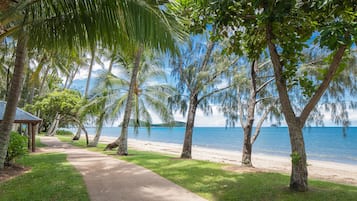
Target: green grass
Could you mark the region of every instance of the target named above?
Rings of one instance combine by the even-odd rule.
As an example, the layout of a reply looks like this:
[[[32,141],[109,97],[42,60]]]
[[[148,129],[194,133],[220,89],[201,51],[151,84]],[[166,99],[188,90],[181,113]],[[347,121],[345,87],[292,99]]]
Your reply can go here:
[[[31,171],[8,181],[0,184],[0,201],[16,201],[20,200],[47,201],[63,200],[70,201],[87,201],[89,199],[85,185],[81,175],[77,170],[67,162],[65,154],[53,153],[49,153],[45,154],[35,154],[29,155],[17,160],[17,162],[27,167],[32,167]]]
[[[268,200],[301,201],[299,200],[326,201],[340,201],[356,200],[357,196],[357,187],[337,184],[328,182],[309,180],[310,191],[303,193],[292,192],[288,189],[289,177],[285,175],[274,173],[235,173],[223,170],[224,164],[213,163],[204,161],[190,160],[183,160],[168,156],[156,153],[129,150],[130,155],[125,157],[120,157],[120,159],[128,161],[150,169],[155,172],[181,186],[210,200],[224,201],[243,200],[255,200],[259,201]],[[100,144],[99,148],[90,148],[90,150],[97,151],[102,151],[105,146]],[[84,141],[81,141],[72,143],[77,146],[85,147]],[[112,154],[115,152],[103,152],[108,154]]]

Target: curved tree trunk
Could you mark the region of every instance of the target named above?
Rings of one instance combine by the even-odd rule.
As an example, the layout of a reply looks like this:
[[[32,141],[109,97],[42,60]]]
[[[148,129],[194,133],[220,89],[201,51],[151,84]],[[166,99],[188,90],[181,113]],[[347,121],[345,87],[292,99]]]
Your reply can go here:
[[[91,52],[91,61],[90,63],[88,75],[87,79],[86,86],[84,94],[84,98],[87,99],[88,97],[90,82],[92,72],[94,64],[95,59],[95,55],[96,47],[94,47],[96,46],[92,47]],[[81,130],[82,130],[79,126],[75,136],[74,135],[73,140],[79,140],[81,136]]]
[[[53,136],[55,135],[58,128],[59,123],[61,116],[61,115],[57,113],[55,116],[55,118],[52,123],[46,134],[46,136]]]
[[[136,53],[135,58],[129,89],[128,96],[125,109],[122,125],[121,134],[119,138],[112,143],[108,144],[105,149],[105,150],[112,149],[118,147],[117,154],[120,155],[128,155],[128,148],[127,144],[128,132],[128,128],[131,115],[132,105],[135,87],[137,79],[137,75],[139,71],[140,67],[140,62],[143,51],[143,46],[141,45]]]
[[[8,99],[5,110],[3,120],[0,124],[0,169],[3,169],[9,143],[10,132],[13,124],[16,112],[16,108],[18,103],[21,92],[25,66],[25,62],[27,54],[27,43],[28,39],[23,30],[19,33],[19,38],[17,42],[16,53],[15,65],[13,77],[11,83],[11,87],[9,93]]]
[[[106,114],[105,107],[107,103],[107,99],[105,97],[105,101],[104,99],[103,102],[101,106],[103,112],[102,112],[98,118],[97,125],[96,134],[93,140],[93,141],[90,142],[88,146],[92,147],[96,147],[99,141],[101,135],[102,129],[104,122],[105,119],[104,118]],[[108,74],[111,74],[112,69],[114,62],[114,58],[112,58],[110,62],[108,70]]]
[[[100,115],[100,116],[97,121],[96,135],[95,136],[92,141],[87,145],[90,147],[96,147],[99,141],[99,139],[101,135],[102,127],[103,127],[104,119],[105,112],[102,112]],[[102,108],[104,109],[103,106]]]
[[[181,154],[181,158],[191,159],[192,157],[191,152],[192,154],[192,138],[194,125],[198,102],[198,95],[196,94],[190,98],[190,102],[187,120],[185,134],[184,142],[182,152]]]

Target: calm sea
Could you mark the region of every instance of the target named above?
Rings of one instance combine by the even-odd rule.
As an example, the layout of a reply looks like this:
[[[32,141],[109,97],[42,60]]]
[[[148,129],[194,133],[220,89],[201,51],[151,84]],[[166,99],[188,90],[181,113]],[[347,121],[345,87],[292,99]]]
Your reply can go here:
[[[346,130],[345,136],[342,132],[342,128],[336,127],[313,127],[304,129],[304,134],[306,149],[308,155],[308,159],[320,160],[353,164],[357,164],[357,127],[351,127]],[[202,147],[228,150],[241,151],[243,135],[241,128],[201,127],[194,128],[193,139],[193,145]],[[266,127],[261,130],[260,135],[253,146],[253,153],[261,153],[289,157],[290,153],[290,145],[287,127]],[[139,128],[139,134],[134,134],[133,129],[129,129],[129,138],[148,141],[154,141],[181,144],[183,143],[185,128],[181,127],[169,128],[153,127],[149,134],[145,128]],[[118,137],[120,133],[120,127],[104,127],[101,135],[105,136]],[[88,128],[88,133],[95,134],[95,128]]]

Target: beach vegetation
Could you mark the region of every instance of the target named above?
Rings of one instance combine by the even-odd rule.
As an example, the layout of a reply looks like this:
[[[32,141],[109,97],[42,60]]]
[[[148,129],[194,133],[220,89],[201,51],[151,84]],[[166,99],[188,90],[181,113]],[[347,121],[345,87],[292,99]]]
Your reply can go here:
[[[270,60],[262,59],[252,61],[251,64],[241,64],[238,72],[237,79],[235,79],[235,86],[224,93],[220,98],[220,102],[221,104],[220,109],[227,119],[226,126],[235,126],[236,121],[239,121],[242,129],[243,129],[243,140],[242,159],[241,161],[243,166],[251,167],[253,166],[251,158],[253,145],[260,133],[261,127],[270,114],[271,119],[274,117],[279,121],[281,117],[277,111],[279,110],[279,102],[277,98],[276,89],[273,83],[274,80]],[[255,123],[256,118],[259,118],[256,124]]]
[[[106,107],[108,102],[108,90],[111,86],[110,80],[112,76],[112,70],[114,65],[118,65],[122,59],[121,55],[118,52],[117,48],[112,49],[114,50],[102,49],[98,50],[102,58],[95,59],[101,61],[102,59],[106,59],[110,61],[108,69],[104,69],[102,73],[100,74],[98,79],[96,79],[95,87],[89,91],[88,99],[88,103],[81,108],[81,112],[91,116],[95,119],[96,123],[96,132],[93,140],[89,142],[88,146],[93,146],[93,147],[97,146],[98,142],[100,138],[102,129],[105,122],[109,119],[114,120],[114,117],[111,117],[110,113]],[[76,136],[72,139],[79,139],[80,135],[78,130]],[[103,68],[106,65],[102,64]]]
[[[23,156],[28,153],[27,144],[27,140],[26,136],[23,136],[16,132],[11,132],[9,144],[6,157],[5,160],[5,165],[9,166],[10,165],[14,164],[16,159]]]
[[[38,112],[40,113],[43,120],[42,126],[41,130],[47,132],[46,136],[47,135],[51,136],[55,135],[61,121],[62,126],[70,124],[75,125],[82,122],[78,119],[81,119],[79,111],[81,107],[85,102],[82,101],[82,98],[79,92],[74,90],[65,89],[60,91],[54,91],[43,96],[35,99],[32,104],[28,104],[25,108],[33,113]],[[57,117],[59,121],[54,121]],[[55,122],[55,124],[51,123]]]
[[[167,19],[158,5],[150,1],[96,1],[78,0],[67,2],[65,4],[50,0],[46,1],[40,1],[32,2],[4,1],[0,8],[1,16],[1,24],[0,39],[1,41],[9,39],[17,41],[14,56],[14,69],[10,86],[4,118],[0,125],[0,169],[2,169],[9,141],[10,132],[21,92],[28,49],[32,48],[56,50],[62,52],[73,50],[80,50],[84,48],[93,47],[93,44],[100,43],[102,46],[110,48],[117,46],[122,41],[139,41],[148,43],[151,47],[163,50],[174,49],[176,36],[179,38],[185,34],[179,28],[180,23],[175,23],[169,24]]]
[[[74,135],[73,132],[67,130],[59,129],[56,131],[56,135],[59,135],[72,136]]]
[[[128,129],[129,123],[134,123],[134,131],[138,132],[137,128],[140,126],[146,126],[149,130],[152,123],[152,118],[150,112],[155,112],[163,122],[171,122],[174,120],[172,111],[167,107],[169,98],[172,94],[176,94],[174,88],[167,84],[160,81],[166,81],[166,75],[164,70],[158,65],[160,61],[147,51],[144,51],[144,46],[140,45],[137,50],[128,62],[123,63],[124,72],[131,68],[133,70],[123,74],[122,78],[115,76],[112,77],[111,89],[109,89],[111,97],[111,104],[109,108],[112,108],[112,115],[124,110],[123,120],[121,124],[121,134],[118,139],[108,145],[106,149],[112,149],[118,147],[118,155],[128,155],[127,143]],[[130,102],[129,99],[133,99]],[[143,125],[139,123],[144,123]]]
[[[96,58],[97,44],[93,43],[95,44],[91,44],[89,50],[90,48],[90,62],[88,71],[88,75],[87,77],[85,90],[83,96],[84,99],[87,99],[88,97],[90,83],[93,69],[95,62],[95,60],[100,61],[100,59]],[[73,136],[73,140],[78,140],[80,138],[81,134],[81,126],[78,126],[78,131],[77,129],[76,135]]]
[[[232,76],[227,76],[235,73],[235,65],[238,61],[238,57],[233,56],[223,56],[222,47],[229,41],[225,41],[220,43],[212,40],[219,32],[217,32],[214,24],[208,28],[204,22],[199,22],[199,16],[196,16],[196,10],[191,8],[200,5],[193,1],[178,1],[174,6],[169,8],[174,12],[183,17],[183,23],[188,21],[197,22],[187,24],[186,29],[191,33],[196,33],[196,35],[192,35],[185,43],[181,44],[179,55],[170,59],[173,66],[172,75],[177,81],[177,85],[178,95],[171,97],[171,108],[178,110],[185,116],[187,112],[185,134],[181,156],[181,158],[191,159],[192,139],[193,131],[197,110],[200,109],[207,115],[212,114],[212,109],[211,104],[226,90],[232,86]]]
[[[356,3],[347,0],[343,2],[343,6],[335,1],[323,2],[319,1],[299,2],[294,1],[274,2],[251,1],[247,2],[225,1],[216,2],[215,6],[210,6],[212,15],[216,16],[217,28],[226,33],[221,36],[229,36],[233,44],[231,50],[237,53],[243,53],[243,49],[250,59],[258,58],[262,54],[268,53],[272,62],[276,84],[282,111],[289,129],[292,152],[298,153],[301,158],[297,163],[292,163],[292,170],[290,180],[290,188],[297,191],[308,191],[308,176],[306,164],[306,150],[302,130],[309,116],[333,80],[342,70],[342,62],[354,42],[357,34],[356,29],[356,17],[355,13]],[[300,79],[297,75],[305,59],[303,52],[311,39],[321,48],[329,49],[330,59],[325,61],[325,73],[321,74],[322,80],[304,77]],[[304,92],[305,96],[297,95],[301,98],[306,98],[306,102],[300,105],[299,111],[294,109],[292,100],[295,94],[289,92],[293,88]]]

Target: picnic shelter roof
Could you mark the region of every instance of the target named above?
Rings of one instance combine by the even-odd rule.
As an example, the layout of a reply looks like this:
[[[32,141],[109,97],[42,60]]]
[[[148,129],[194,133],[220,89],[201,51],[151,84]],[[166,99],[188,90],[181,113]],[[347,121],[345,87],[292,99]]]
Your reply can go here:
[[[39,123],[43,120],[17,107],[16,112],[14,123]],[[3,119],[4,115],[6,106],[6,102],[2,101],[0,101],[0,123]]]

